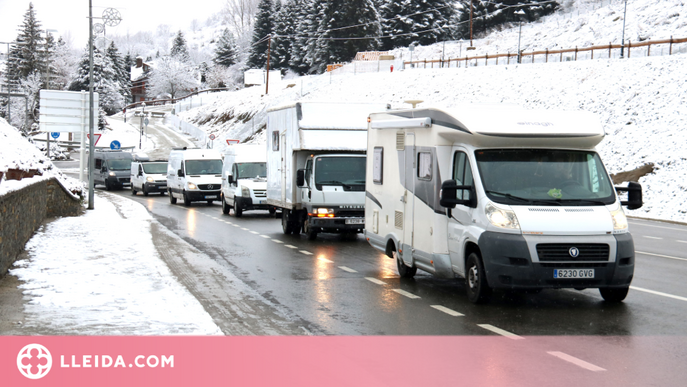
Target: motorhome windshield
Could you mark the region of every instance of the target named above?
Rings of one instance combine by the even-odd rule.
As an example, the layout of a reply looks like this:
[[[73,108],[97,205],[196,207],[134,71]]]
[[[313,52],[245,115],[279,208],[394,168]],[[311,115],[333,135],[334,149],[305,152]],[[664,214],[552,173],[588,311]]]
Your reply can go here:
[[[111,159],[107,161],[107,162],[109,169],[110,170],[117,171],[126,170],[130,170],[131,166],[131,159]]]
[[[327,185],[360,186],[364,186],[366,175],[366,157],[315,157],[315,182],[316,186]]]
[[[167,170],[167,163],[146,163],[142,165],[144,170],[147,174],[166,174]]]
[[[218,175],[222,173],[222,160],[217,160],[209,159],[207,160],[188,160],[185,162],[186,170],[186,175]]]
[[[498,203],[520,205],[566,205],[575,206],[606,205],[614,203],[615,195],[613,186],[597,153],[589,151],[531,149],[500,149],[498,150],[479,150],[475,152],[479,173],[486,193],[491,200]]]
[[[266,162],[249,162],[247,163],[237,163],[237,167],[238,173],[237,179],[244,178],[251,178],[266,177]]]

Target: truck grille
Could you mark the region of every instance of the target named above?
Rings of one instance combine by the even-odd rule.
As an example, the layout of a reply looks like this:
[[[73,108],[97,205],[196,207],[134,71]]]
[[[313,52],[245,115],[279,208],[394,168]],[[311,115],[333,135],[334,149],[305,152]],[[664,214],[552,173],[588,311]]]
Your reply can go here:
[[[363,210],[340,210],[336,212],[336,216],[339,217],[364,217],[365,215],[365,211]]]
[[[610,246],[606,244],[586,244],[562,243],[560,244],[537,244],[536,248],[538,256],[540,262],[576,261],[609,261]],[[580,252],[575,258],[570,254],[571,249],[576,249]]]
[[[254,189],[253,192],[255,196],[256,197],[261,198],[265,198],[266,196],[266,190],[258,190]]]
[[[221,185],[219,184],[199,184],[198,187],[201,190],[219,190],[221,189]]]

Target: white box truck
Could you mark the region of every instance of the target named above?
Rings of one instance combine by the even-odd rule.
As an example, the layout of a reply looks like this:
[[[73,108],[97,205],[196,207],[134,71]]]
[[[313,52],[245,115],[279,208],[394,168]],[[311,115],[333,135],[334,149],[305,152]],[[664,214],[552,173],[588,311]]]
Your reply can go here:
[[[367,118],[371,112],[386,109],[386,104],[298,102],[269,109],[267,115],[267,203],[281,210],[282,225],[284,234],[298,234],[302,231],[313,240],[319,232],[334,233],[360,233],[364,226],[365,180],[365,166],[367,134]]]
[[[368,132],[365,237],[371,245],[395,260],[401,277],[413,277],[418,268],[442,278],[464,277],[469,301],[476,303],[488,301],[492,289],[539,291],[545,288],[598,288],[606,302],[621,302],[626,296],[633,277],[635,261],[634,245],[622,206],[634,209],[642,207],[641,186],[633,182],[626,187],[615,187],[594,147],[604,138],[604,131],[595,115],[585,112],[523,110],[515,107],[467,106],[450,112],[428,107],[371,114]],[[628,201],[621,201],[618,192]]]
[[[189,206],[193,201],[205,201],[209,204],[220,199],[222,164],[222,159],[219,151],[210,149],[191,149],[185,148],[174,148],[170,153],[167,168],[167,188],[171,204],[176,204],[177,199],[183,200],[185,206]]]
[[[274,207],[267,204],[266,154],[264,144],[236,144],[228,147],[224,154],[222,174],[222,186],[221,190],[222,212],[227,215],[233,207],[235,217],[241,217],[244,211],[253,210],[267,210],[273,215],[276,211]]]

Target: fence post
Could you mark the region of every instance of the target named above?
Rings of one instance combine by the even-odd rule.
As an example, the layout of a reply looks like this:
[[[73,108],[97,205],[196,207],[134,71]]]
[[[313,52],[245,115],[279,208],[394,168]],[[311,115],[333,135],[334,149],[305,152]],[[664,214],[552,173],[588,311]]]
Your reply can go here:
[[[650,55],[650,52],[651,44],[650,44],[648,45],[647,46],[647,57],[651,56]]]
[[[510,57],[510,53],[508,50],[507,55],[507,65],[509,65]]]
[[[498,60],[499,56],[497,51],[496,58],[496,65],[498,65]]]
[[[561,50],[559,62],[563,63],[562,62],[562,58],[563,54],[562,50]]]
[[[593,61],[593,56],[594,50],[593,49],[589,50],[591,51],[591,58]]]
[[[672,50],[673,38],[671,35],[670,39],[669,54],[670,55],[672,55]]]
[[[424,69],[426,69],[426,65],[427,61],[428,60],[424,59]]]
[[[534,56],[535,58],[534,52],[533,50],[531,63],[534,63],[534,58],[535,60]]]
[[[545,59],[545,63],[548,63],[548,48],[546,48],[545,51],[546,58]]]
[[[611,42],[609,42],[609,60],[611,57],[611,52],[612,46]]]
[[[577,58],[578,49],[576,45],[575,52],[575,58],[574,56],[576,62]]]
[[[485,66],[489,65],[488,64],[488,54],[485,54]]]
[[[628,58],[630,58],[631,41],[632,40],[628,40]]]

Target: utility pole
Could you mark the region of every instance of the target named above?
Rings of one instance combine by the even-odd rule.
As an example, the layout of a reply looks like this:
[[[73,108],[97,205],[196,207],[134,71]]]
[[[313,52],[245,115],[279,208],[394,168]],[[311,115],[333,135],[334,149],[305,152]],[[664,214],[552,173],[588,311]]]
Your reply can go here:
[[[625,0],[624,8],[623,23],[623,27],[621,43],[621,48],[620,57],[621,59],[624,58],[624,41],[625,25],[627,6],[627,0]]]
[[[268,35],[268,48],[267,53],[266,74],[266,89],[265,93],[267,96],[268,92],[269,82],[270,60],[271,42],[271,35]]]
[[[89,0],[89,71],[89,157],[89,164],[88,162],[89,170],[88,189],[89,191],[88,206],[87,208],[91,210],[94,209],[94,128],[93,124],[94,116],[94,112],[93,73],[93,27],[92,4],[92,0]]]

